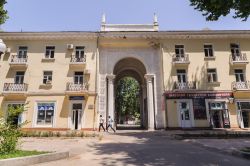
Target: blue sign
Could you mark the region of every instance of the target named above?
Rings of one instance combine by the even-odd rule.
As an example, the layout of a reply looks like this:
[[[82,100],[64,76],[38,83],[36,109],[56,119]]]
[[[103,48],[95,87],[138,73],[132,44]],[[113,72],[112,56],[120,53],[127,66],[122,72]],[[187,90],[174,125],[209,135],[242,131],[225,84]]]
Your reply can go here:
[[[70,95],[69,100],[85,100],[85,97],[83,96],[71,96]]]
[[[50,110],[54,110],[54,106],[38,106],[38,110],[41,111]]]

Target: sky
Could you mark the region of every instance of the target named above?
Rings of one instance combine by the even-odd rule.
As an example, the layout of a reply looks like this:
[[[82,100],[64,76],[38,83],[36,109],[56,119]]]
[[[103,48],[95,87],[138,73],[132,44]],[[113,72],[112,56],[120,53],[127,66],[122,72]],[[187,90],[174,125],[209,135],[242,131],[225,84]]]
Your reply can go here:
[[[149,24],[153,22],[153,14],[157,13],[160,29],[161,31],[168,30],[200,30],[205,28],[209,28],[213,30],[250,30],[250,17],[249,21],[243,22],[238,19],[233,19],[231,15],[222,18],[218,21],[214,22],[207,22],[200,12],[195,10],[190,4],[189,0],[7,0],[8,2],[5,7],[8,11],[9,19],[0,27],[5,31],[100,31],[101,16],[105,12],[107,23],[116,24]]]

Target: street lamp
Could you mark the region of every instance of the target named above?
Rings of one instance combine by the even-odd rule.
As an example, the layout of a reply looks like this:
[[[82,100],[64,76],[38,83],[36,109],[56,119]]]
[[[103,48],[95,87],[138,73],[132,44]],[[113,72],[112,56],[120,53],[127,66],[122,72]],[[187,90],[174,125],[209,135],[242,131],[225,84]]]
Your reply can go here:
[[[0,56],[5,53],[6,49],[7,48],[5,43],[4,43],[2,39],[0,39]]]

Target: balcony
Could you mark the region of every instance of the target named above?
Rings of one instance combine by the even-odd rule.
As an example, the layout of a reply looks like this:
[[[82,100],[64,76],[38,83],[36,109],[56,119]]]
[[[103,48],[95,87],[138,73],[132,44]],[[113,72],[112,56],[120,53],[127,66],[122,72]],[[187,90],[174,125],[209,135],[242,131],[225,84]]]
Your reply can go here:
[[[83,94],[88,92],[88,85],[87,83],[79,84],[71,83],[67,83],[66,89],[66,93],[71,94]]]
[[[86,57],[81,58],[71,57],[70,64],[71,68],[72,67],[84,66],[86,63]]]
[[[19,57],[18,55],[14,55],[11,57],[11,61],[9,63],[11,67],[27,67],[28,63],[27,62],[28,58],[27,55],[24,59],[24,57]]]
[[[230,57],[230,64],[233,66],[244,66],[248,64],[250,62],[247,60],[247,56],[244,52],[243,54],[241,53],[237,54],[231,54]]]
[[[173,55],[172,59],[172,63],[175,65],[181,66],[185,65],[189,65],[190,63],[189,59],[189,55],[188,54],[180,55],[175,55],[177,54]]]
[[[174,90],[195,90],[196,88],[196,82],[192,81],[188,81],[190,82],[174,82]]]
[[[250,90],[250,81],[246,81],[244,82],[233,82],[232,85],[232,89],[235,90]]]
[[[6,93],[16,93],[14,94],[19,93],[26,93],[28,89],[28,84],[22,83],[24,84],[9,83],[5,83],[4,85],[3,92]]]

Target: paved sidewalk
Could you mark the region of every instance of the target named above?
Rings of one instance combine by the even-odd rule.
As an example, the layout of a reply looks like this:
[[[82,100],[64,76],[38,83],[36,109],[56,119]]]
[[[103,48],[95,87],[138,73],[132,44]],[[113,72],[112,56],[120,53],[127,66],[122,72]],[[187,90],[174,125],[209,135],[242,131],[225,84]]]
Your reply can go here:
[[[232,166],[236,165],[239,166],[243,166],[250,165],[250,161],[236,157],[215,152],[209,151],[184,140],[176,140],[172,139],[170,134],[165,131],[157,131],[153,132],[141,131],[119,131],[115,134],[111,133],[110,134],[106,133],[101,141],[97,138],[88,139],[75,138],[77,139],[47,138],[38,139],[36,138],[25,138],[24,141],[23,148],[28,149],[33,149],[51,151],[60,151],[69,150],[71,154],[70,159],[61,160],[47,163],[39,164],[39,166],[83,166],[81,165],[89,166],[124,166],[130,165],[132,166],[137,165],[154,166],[161,165],[159,166],[173,165],[187,166],[191,165],[198,166],[200,165],[205,166],[215,166],[219,165]]]
[[[207,147],[211,149],[217,149],[223,152],[223,151],[231,153],[232,152],[235,150],[239,150],[246,147],[250,147],[250,138],[248,139],[187,139],[183,140],[186,142],[190,142],[198,144],[204,146],[202,147]]]

